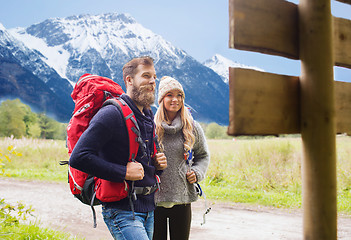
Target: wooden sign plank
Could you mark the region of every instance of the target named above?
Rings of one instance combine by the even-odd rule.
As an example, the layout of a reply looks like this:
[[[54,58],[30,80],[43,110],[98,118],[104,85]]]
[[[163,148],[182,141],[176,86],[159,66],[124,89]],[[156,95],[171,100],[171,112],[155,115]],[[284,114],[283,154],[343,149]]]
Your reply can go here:
[[[229,68],[230,77],[229,88],[230,86],[229,119],[228,135],[268,135],[300,133],[299,114],[299,81],[298,77],[286,76],[246,69],[236,68]]]
[[[337,0],[337,1],[349,4],[351,4],[351,0]]]
[[[296,4],[280,0],[268,0],[264,1],[260,0],[230,0],[229,5],[230,36],[229,37],[229,47],[241,50],[253,51],[295,59],[299,59],[298,8]],[[351,20],[333,17],[334,37],[334,60],[336,66],[351,68]]]
[[[338,18],[334,17],[333,19],[334,35],[334,47],[333,45],[334,53],[334,57],[335,65],[338,66],[344,67],[351,68],[351,20],[344,19],[342,18]]]
[[[268,0],[264,1],[260,0],[230,0],[229,5],[230,32],[229,43],[229,47],[232,48],[243,50],[253,51],[281,56],[294,59],[299,59],[298,38],[298,9],[296,4],[280,0]]]
[[[334,86],[335,88],[335,105],[336,123],[336,127],[337,133],[346,133],[351,136],[351,83],[345,82],[336,81]]]
[[[230,89],[229,118],[228,135],[272,135],[300,133],[299,77],[280,75],[252,70],[237,68],[230,68],[230,78],[229,85]],[[336,125],[337,133],[346,133],[351,136],[351,83],[345,82],[335,81],[335,103]]]

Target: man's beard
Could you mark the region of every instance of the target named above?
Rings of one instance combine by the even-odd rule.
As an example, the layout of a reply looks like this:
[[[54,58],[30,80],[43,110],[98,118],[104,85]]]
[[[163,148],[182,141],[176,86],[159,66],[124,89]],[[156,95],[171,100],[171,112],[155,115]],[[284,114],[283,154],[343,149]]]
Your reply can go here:
[[[154,103],[155,99],[155,91],[150,92],[151,88],[152,89],[154,90],[154,86],[147,85],[149,86],[141,86],[139,87],[133,86],[132,93],[131,99],[132,97],[132,99],[136,104],[141,106],[145,108],[148,108]]]

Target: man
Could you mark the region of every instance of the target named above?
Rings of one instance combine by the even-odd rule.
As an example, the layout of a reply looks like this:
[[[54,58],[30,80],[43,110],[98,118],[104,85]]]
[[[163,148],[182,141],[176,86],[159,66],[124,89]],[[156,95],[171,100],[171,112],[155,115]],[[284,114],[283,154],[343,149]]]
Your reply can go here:
[[[126,93],[120,97],[129,105],[135,116],[140,129],[141,137],[146,146],[145,151],[140,145],[135,162],[128,162],[129,150],[129,141],[128,134],[123,116],[116,106],[112,105],[108,105],[100,109],[91,121],[86,131],[82,134],[73,151],[70,158],[70,166],[77,169],[103,179],[114,182],[122,182],[126,180],[131,188],[133,180],[136,188],[142,189],[148,187],[155,186],[157,181],[154,175],[166,168],[167,164],[166,158],[163,153],[157,153],[155,159],[152,159],[154,126],[153,119],[153,114],[149,106],[154,103],[155,97],[155,84],[156,76],[153,61],[150,57],[142,57],[138,58],[134,58],[123,67],[123,77],[126,87]],[[102,212],[104,220],[112,235],[116,239],[152,239],[153,229],[153,212],[155,207],[154,198],[154,192],[144,191],[144,193],[136,195],[136,199],[131,196],[116,202],[102,202]]]

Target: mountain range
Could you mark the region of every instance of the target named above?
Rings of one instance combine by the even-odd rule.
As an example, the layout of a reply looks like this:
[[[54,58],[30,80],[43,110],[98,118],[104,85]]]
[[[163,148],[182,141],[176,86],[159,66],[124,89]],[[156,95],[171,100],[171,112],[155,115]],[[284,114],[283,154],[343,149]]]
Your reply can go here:
[[[209,67],[199,62],[184,51],[174,46],[160,36],[145,28],[128,14],[108,13],[110,14],[73,16],[65,18],[48,19],[40,23],[34,24],[26,28],[18,28],[7,30],[0,23],[0,98],[19,98],[33,108],[39,111],[44,111],[61,121],[67,122],[73,110],[74,106],[70,96],[74,84],[83,73],[91,73],[111,78],[123,87],[122,68],[125,63],[134,57],[148,55],[154,59],[158,79],[166,75],[176,78],[184,86],[186,97],[186,103],[192,110],[195,119],[204,122],[216,122],[223,125],[228,125],[229,89],[228,84],[216,67],[220,68],[224,58],[219,59]]]
[[[66,121],[71,113],[74,104],[70,96],[72,89],[72,85],[65,79],[61,78],[54,69],[41,60],[42,56],[40,53],[25,46],[24,43],[14,38],[0,23],[0,98],[6,99],[20,98],[25,103],[31,106],[34,111],[43,111],[60,121]]]
[[[203,66],[204,65],[210,68],[214,71],[221,77],[224,82],[228,84],[229,80],[229,67],[244,68],[251,69],[259,71],[263,71],[265,70],[252,66],[245,65],[237,62],[232,61],[226,58],[219,54],[215,54],[213,57],[203,62]]]

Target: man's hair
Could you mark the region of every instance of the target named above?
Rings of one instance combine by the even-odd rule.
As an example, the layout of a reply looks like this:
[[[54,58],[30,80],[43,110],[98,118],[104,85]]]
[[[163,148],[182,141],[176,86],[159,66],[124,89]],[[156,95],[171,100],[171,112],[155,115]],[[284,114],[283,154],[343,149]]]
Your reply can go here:
[[[127,63],[123,66],[123,79],[126,85],[126,78],[128,75],[132,77],[134,77],[136,73],[136,70],[139,65],[152,66],[153,66],[153,58],[152,58],[148,56],[144,56],[140,57],[134,58]]]

